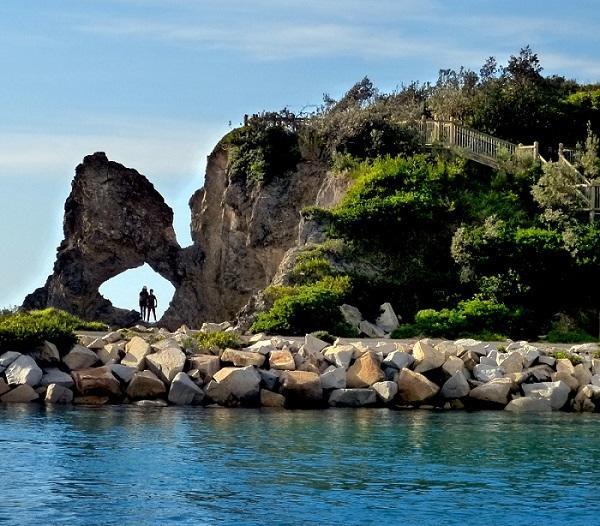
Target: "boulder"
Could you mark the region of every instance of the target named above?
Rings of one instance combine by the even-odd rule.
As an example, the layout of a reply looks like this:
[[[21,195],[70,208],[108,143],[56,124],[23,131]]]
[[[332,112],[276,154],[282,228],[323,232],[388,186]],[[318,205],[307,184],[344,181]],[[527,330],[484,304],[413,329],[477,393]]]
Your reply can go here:
[[[200,401],[204,397],[204,393],[190,378],[185,372],[180,372],[176,374],[171,383],[168,396],[168,401],[176,405],[190,405],[195,399]]]
[[[63,361],[70,370],[73,371],[90,368],[98,361],[98,355],[93,351],[80,345],[75,345],[67,355],[63,359]]]
[[[25,403],[30,402],[39,398],[38,394],[28,383],[24,383],[20,385],[0,396],[0,401],[4,403]]]
[[[461,352],[464,352],[464,348],[455,344],[455,342],[451,341],[443,341],[438,343],[434,346],[437,351],[444,353],[447,357],[454,356],[458,357]]]
[[[223,329],[221,324],[218,323],[206,322],[204,323],[203,323],[200,329],[200,332],[205,333],[209,333],[209,334],[223,331],[226,329]],[[229,327],[224,327],[227,328]]]
[[[400,370],[404,368],[409,368],[414,361],[414,358],[409,353],[401,351],[393,351],[384,358],[383,363],[385,365]]]
[[[306,352],[310,353],[317,353],[322,351],[330,345],[326,342],[310,334],[306,334],[303,347]]]
[[[536,398],[524,397],[511,400],[505,408],[506,411],[519,413],[528,412],[533,412],[537,413],[542,412],[548,412],[553,411],[549,400]]]
[[[359,407],[376,404],[377,400],[376,392],[372,389],[362,388],[352,388],[348,389],[337,389],[332,391],[328,402],[330,406],[349,407]]]
[[[13,362],[22,354],[14,351],[8,351],[0,355],[0,372],[2,372]]]
[[[469,374],[468,373],[464,363],[461,359],[454,355],[450,355],[443,364],[442,369],[447,375],[452,376],[458,372],[462,372],[465,377]]]
[[[575,368],[570,360],[566,358],[562,358],[564,359],[558,359],[556,363],[556,372],[564,372],[568,374],[573,375],[575,371]]]
[[[146,356],[146,361],[148,368],[164,382],[169,383],[173,380],[178,373],[182,372],[185,365],[186,358],[184,353],[178,348],[171,347]]]
[[[264,407],[284,407],[285,403],[285,398],[283,395],[264,389],[260,389],[260,405]]]
[[[508,397],[512,384],[509,379],[502,379],[498,380],[496,379],[472,389],[469,395],[471,398],[482,402],[486,402],[494,404],[505,405],[508,403]]]
[[[52,383],[47,387],[45,398],[45,402],[51,404],[68,404],[72,402],[74,396],[72,391],[68,388],[63,385]]]
[[[346,370],[342,367],[336,367],[332,365],[325,370],[320,376],[321,386],[324,389],[341,389],[346,388]]]
[[[574,376],[563,370],[559,372],[553,373],[551,376],[551,381],[556,382],[561,381],[568,385],[571,391],[576,391],[579,387],[579,382]]]
[[[580,388],[573,401],[573,410],[579,412],[594,412],[596,408],[596,403],[600,398],[600,387],[589,385],[585,385]]]
[[[280,371],[274,370],[267,370],[259,369],[258,371],[260,375],[262,383],[266,388],[266,389],[271,391],[275,391],[279,383]]]
[[[40,386],[48,386],[52,384],[60,385],[68,388],[72,387],[74,383],[72,376],[56,368],[50,368],[45,370],[45,371],[40,382]]]
[[[398,392],[398,386],[396,382],[392,381],[383,381],[374,383],[371,387],[375,392],[381,401],[385,403],[392,401]]]
[[[323,393],[319,375],[315,373],[300,371],[284,371],[280,378],[281,392],[292,406],[304,406],[317,404],[321,402],[323,397]]]
[[[202,377],[205,381],[211,380],[213,376],[221,367],[221,362],[219,356],[197,354],[199,355],[193,355],[189,357],[190,369],[197,369],[201,373]]]
[[[118,363],[120,359],[121,354],[125,352],[125,342],[121,342],[117,343],[110,343],[106,344],[103,348],[97,350],[97,355],[101,362],[105,365],[112,363]]]
[[[138,336],[134,336],[126,345],[125,350],[126,354],[121,361],[122,365],[133,367],[139,370],[143,370],[145,366],[145,358],[151,351],[151,345],[145,340]]]
[[[114,376],[120,380],[125,383],[129,383],[133,377],[136,371],[137,373],[137,368],[132,367],[120,364],[110,364],[109,367]]]
[[[13,361],[8,366],[5,371],[6,380],[9,385],[27,384],[33,387],[39,384],[42,378],[43,374],[42,370],[37,364],[34,359],[27,355],[20,355]],[[25,393],[25,390],[20,391]]]
[[[268,355],[271,351],[276,350],[276,348],[270,339],[268,340],[260,340],[255,342],[251,345],[243,349],[245,351],[258,353],[264,355]]]
[[[390,333],[394,331],[399,325],[399,321],[397,315],[396,315],[392,306],[390,303],[385,303],[380,306],[380,314],[376,321],[376,325],[382,330],[386,333]]]
[[[103,348],[105,344],[106,346],[106,341],[101,338],[95,338],[90,342],[85,345],[88,348],[93,350],[97,350]]]
[[[391,353],[397,351],[401,351],[405,349],[397,343],[390,341],[378,341],[372,349],[376,354],[381,354],[382,357],[386,357]]]
[[[48,341],[44,341],[40,348],[36,351],[36,358],[44,362],[51,363],[60,362],[60,355],[56,345]]]
[[[459,356],[465,365],[466,369],[473,372],[474,367],[479,363],[480,359],[480,355],[472,351],[468,350],[463,353]]]
[[[524,367],[524,358],[522,354],[518,352],[514,352],[510,353],[498,353],[496,360],[496,362],[504,372],[506,375],[510,374],[522,372]]]
[[[237,367],[241,367],[254,366],[261,367],[265,361],[265,355],[255,352],[245,350],[225,349],[221,356],[221,361],[231,363]]]
[[[538,359],[538,363],[547,365],[553,368],[556,364],[556,359],[550,356],[546,355],[540,355]]]
[[[473,370],[473,374],[476,379],[482,382],[488,382],[495,379],[503,377],[503,373],[502,369],[496,366],[480,364],[476,364]]]
[[[347,304],[343,304],[340,308],[343,317],[345,322],[353,328],[358,329],[363,317],[359,309],[353,306]]]
[[[554,382],[545,382],[526,384],[522,384],[523,393],[528,397],[547,400],[551,404],[552,409],[557,410],[561,409],[567,402],[571,389],[564,381],[558,381]]]
[[[289,350],[274,350],[269,355],[269,365],[270,369],[283,370],[295,370],[296,366],[294,360],[294,358]]]
[[[152,372],[148,370],[135,372],[130,382],[126,392],[131,399],[143,399],[152,398],[166,394],[166,388],[164,383]]]
[[[346,380],[347,386],[350,388],[364,388],[369,387],[376,382],[381,381],[385,379],[385,375],[380,367],[380,363],[376,356],[371,352],[367,352],[359,358],[355,360],[354,364],[347,369]]]
[[[228,406],[247,405],[253,405],[258,402],[259,392],[259,386],[261,381],[261,377],[257,370],[252,365],[240,368],[232,367],[226,367],[220,370],[213,376],[213,380],[209,383],[206,389],[206,393],[211,399],[220,404]]]
[[[0,378],[0,395],[1,395],[9,391],[10,389],[10,388],[4,379]]]
[[[327,347],[323,352],[324,358],[337,367],[341,367],[347,370],[349,366],[355,352],[355,348],[351,345],[338,345],[336,346]]]
[[[444,398],[451,399],[455,399],[462,398],[468,395],[471,390],[464,373],[462,371],[458,370],[444,383],[441,389],[441,394]]]
[[[384,337],[386,333],[380,328],[374,324],[366,320],[362,320],[359,325],[359,331],[368,337],[373,338],[380,338]]]
[[[529,378],[534,378],[537,382],[542,382],[551,380],[554,370],[548,365],[543,364],[541,365],[537,365],[523,370],[524,375]]]
[[[600,386],[600,374],[594,374],[591,379],[590,383],[593,385],[598,386]]]
[[[414,370],[419,373],[424,372],[442,367],[446,359],[445,353],[437,350],[431,345],[423,340],[415,342],[413,349],[413,356],[415,360],[416,366]]]
[[[467,338],[462,338],[464,339],[459,339],[454,342],[456,346],[463,347],[466,351],[470,351],[474,352],[479,355],[486,355],[488,351],[492,348],[490,345],[485,343],[478,340]]]
[[[75,386],[78,392],[82,395],[93,394],[117,396],[121,395],[120,383],[113,375],[108,365],[103,367],[85,369],[72,372],[72,376],[75,382]]]
[[[523,367],[528,368],[532,366],[535,361],[539,358],[540,354],[539,350],[535,347],[528,344],[517,349],[516,353],[517,352],[521,354],[523,359]]]
[[[400,399],[406,402],[422,402],[431,398],[438,393],[439,387],[420,373],[404,368],[399,373],[396,381],[398,385],[398,395]]]
[[[590,384],[592,379],[592,375],[589,369],[582,364],[577,364],[574,368],[573,376],[576,378],[580,386],[584,386]]]

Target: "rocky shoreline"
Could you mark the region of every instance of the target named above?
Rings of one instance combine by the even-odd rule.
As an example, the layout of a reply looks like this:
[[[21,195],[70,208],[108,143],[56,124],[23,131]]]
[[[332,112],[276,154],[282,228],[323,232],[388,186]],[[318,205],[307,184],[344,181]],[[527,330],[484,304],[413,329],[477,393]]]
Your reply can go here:
[[[196,405],[297,408],[366,407],[462,409],[501,409],[517,412],[573,411],[580,412],[600,411],[600,355],[597,344],[577,345],[565,352],[533,345],[523,341],[497,344],[468,339],[452,341],[419,340],[414,343],[365,340],[326,342],[308,334],[303,340],[259,335],[244,338],[243,348],[199,348],[193,336],[199,332],[183,327],[174,333],[140,327],[112,332],[99,337],[79,335],[79,343],[63,356],[50,341],[27,355],[10,351],[0,354],[0,402],[91,405],[132,404],[143,406]],[[205,324],[201,331],[207,333],[225,330],[228,325]]]

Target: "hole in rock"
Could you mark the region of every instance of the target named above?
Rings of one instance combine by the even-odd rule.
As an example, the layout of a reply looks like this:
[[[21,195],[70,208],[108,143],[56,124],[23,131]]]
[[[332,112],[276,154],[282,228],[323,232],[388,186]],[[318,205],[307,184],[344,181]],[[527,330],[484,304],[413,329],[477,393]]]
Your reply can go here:
[[[139,311],[138,301],[139,293],[143,286],[147,286],[148,290],[153,289],[158,303],[156,310],[156,316],[158,321],[167,309],[173,297],[175,290],[174,286],[167,280],[154,271],[148,264],[144,264],[143,266],[128,270],[108,280],[100,286],[99,291],[102,296],[112,302],[113,306],[120,308]]]

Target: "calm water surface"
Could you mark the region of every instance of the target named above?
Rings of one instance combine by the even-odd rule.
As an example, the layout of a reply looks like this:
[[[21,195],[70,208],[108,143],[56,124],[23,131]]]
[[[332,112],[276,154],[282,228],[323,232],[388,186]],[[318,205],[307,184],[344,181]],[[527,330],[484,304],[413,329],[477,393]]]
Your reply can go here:
[[[516,525],[600,525],[600,415],[556,414],[522,417],[499,412],[462,413],[398,412],[383,410],[274,411],[256,410],[152,408],[49,408],[33,406],[0,407],[0,524],[70,525],[176,524],[301,525],[340,524],[465,525],[469,524]]]

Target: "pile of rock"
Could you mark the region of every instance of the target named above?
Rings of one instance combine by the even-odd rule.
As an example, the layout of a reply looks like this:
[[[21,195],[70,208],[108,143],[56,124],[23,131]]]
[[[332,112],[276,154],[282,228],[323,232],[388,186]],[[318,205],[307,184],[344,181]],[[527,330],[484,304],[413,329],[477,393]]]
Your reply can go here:
[[[388,340],[336,342],[333,346],[308,334],[303,340],[258,336],[248,339],[244,349],[197,349],[186,327],[178,331],[112,332],[100,338],[80,336],[80,342],[61,358],[55,346],[49,343],[29,355],[9,351],[0,355],[0,401],[4,403],[43,400],[47,403],[101,404],[112,403],[134,403],[140,405],[202,405],[286,407],[365,406],[464,408],[503,408],[515,412],[561,410],[600,411],[600,359],[595,358],[595,346],[576,346],[570,350],[580,363],[575,366],[569,358],[555,359],[551,350],[533,346],[526,342],[510,342],[504,347],[469,339],[450,341],[421,340],[409,343]],[[205,331],[217,329],[207,325]]]
[[[363,335],[370,338],[385,338],[390,337],[391,333],[400,326],[399,319],[390,303],[385,303],[380,306],[380,311],[379,315],[375,321],[371,322],[365,319],[359,309],[351,305],[344,304],[339,308],[346,323],[356,330],[359,335]]]

